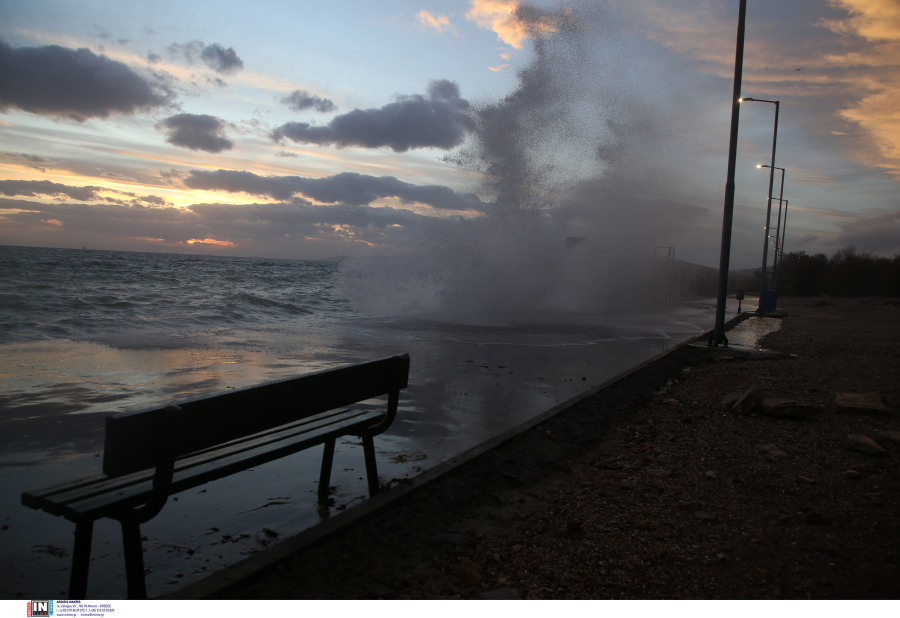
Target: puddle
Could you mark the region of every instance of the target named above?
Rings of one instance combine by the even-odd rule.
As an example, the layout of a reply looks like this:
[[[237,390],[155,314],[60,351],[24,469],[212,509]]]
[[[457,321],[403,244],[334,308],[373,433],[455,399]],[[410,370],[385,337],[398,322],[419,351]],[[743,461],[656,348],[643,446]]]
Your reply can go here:
[[[764,336],[781,329],[782,320],[775,318],[763,318],[754,316],[743,321],[734,328],[726,333],[728,340],[730,346],[748,349],[761,350],[759,342]]]

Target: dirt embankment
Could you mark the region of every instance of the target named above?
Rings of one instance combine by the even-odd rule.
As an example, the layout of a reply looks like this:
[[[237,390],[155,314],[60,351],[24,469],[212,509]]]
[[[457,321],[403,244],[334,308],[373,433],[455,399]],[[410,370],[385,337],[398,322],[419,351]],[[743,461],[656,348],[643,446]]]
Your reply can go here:
[[[782,329],[763,338],[764,348],[797,355],[776,360],[744,361],[686,346],[454,471],[367,521],[223,592],[225,598],[786,598],[898,598],[900,587],[900,302],[881,299],[796,299],[785,301]],[[806,416],[769,416],[758,406],[745,415],[723,407],[722,398],[756,384],[765,403],[786,398],[807,406],[793,409]],[[831,406],[839,393],[873,393],[888,410],[838,414]],[[847,435],[866,436],[874,445]]]

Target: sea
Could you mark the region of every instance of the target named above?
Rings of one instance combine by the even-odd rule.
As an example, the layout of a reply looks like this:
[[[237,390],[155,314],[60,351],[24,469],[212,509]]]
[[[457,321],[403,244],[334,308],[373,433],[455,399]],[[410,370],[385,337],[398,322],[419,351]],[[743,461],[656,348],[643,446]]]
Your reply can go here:
[[[375,440],[379,472],[387,483],[416,475],[571,398],[712,327],[715,299],[700,299],[664,309],[607,311],[593,314],[531,311],[476,314],[453,313],[369,315],[348,295],[344,277],[349,261],[320,261],[0,246],[0,540],[0,598],[62,598],[67,592],[74,524],[21,505],[21,492],[99,472],[102,455],[103,422],[107,416],[407,352],[411,358],[410,379],[393,426]],[[322,505],[315,499],[321,449],[311,449],[181,494],[143,528],[148,594],[161,597],[367,500],[362,447],[350,438],[338,442],[333,467],[334,504]],[[120,533],[116,523],[103,519],[96,525],[88,593],[91,598],[122,599],[126,595]]]

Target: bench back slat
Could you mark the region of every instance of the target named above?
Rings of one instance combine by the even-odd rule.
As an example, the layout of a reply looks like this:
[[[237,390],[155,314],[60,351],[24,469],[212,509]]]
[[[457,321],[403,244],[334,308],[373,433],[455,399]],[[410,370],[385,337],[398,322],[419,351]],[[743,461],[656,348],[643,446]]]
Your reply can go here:
[[[315,373],[179,403],[181,410],[173,415],[163,407],[115,415],[106,419],[103,471],[107,476],[115,477],[154,467],[159,459],[160,435],[172,440],[174,456],[178,457],[283,425],[309,416],[403,389],[408,385],[409,356],[403,355]],[[168,427],[169,419],[174,419],[175,427]]]

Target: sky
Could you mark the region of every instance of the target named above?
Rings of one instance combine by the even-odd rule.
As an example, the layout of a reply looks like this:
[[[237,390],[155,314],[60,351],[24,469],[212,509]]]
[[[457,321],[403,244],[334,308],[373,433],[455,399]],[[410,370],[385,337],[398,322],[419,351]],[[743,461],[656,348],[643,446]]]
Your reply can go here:
[[[509,233],[509,246],[524,242],[523,212],[542,221],[539,233],[560,244],[570,235],[648,255],[658,246],[675,246],[676,258],[718,266],[733,82],[738,0],[626,0],[522,3],[515,0],[407,0],[318,2],[261,0],[255,2],[0,0],[0,244],[315,259],[339,256],[414,254],[464,239],[456,254]],[[788,208],[785,250],[830,253],[848,245],[886,257],[900,253],[900,0],[748,0],[742,96],[780,101],[776,166],[783,167]],[[750,268],[761,264],[769,173],[755,166],[770,163],[775,105],[748,101],[741,106],[731,267]],[[782,174],[775,172],[775,198]]]

